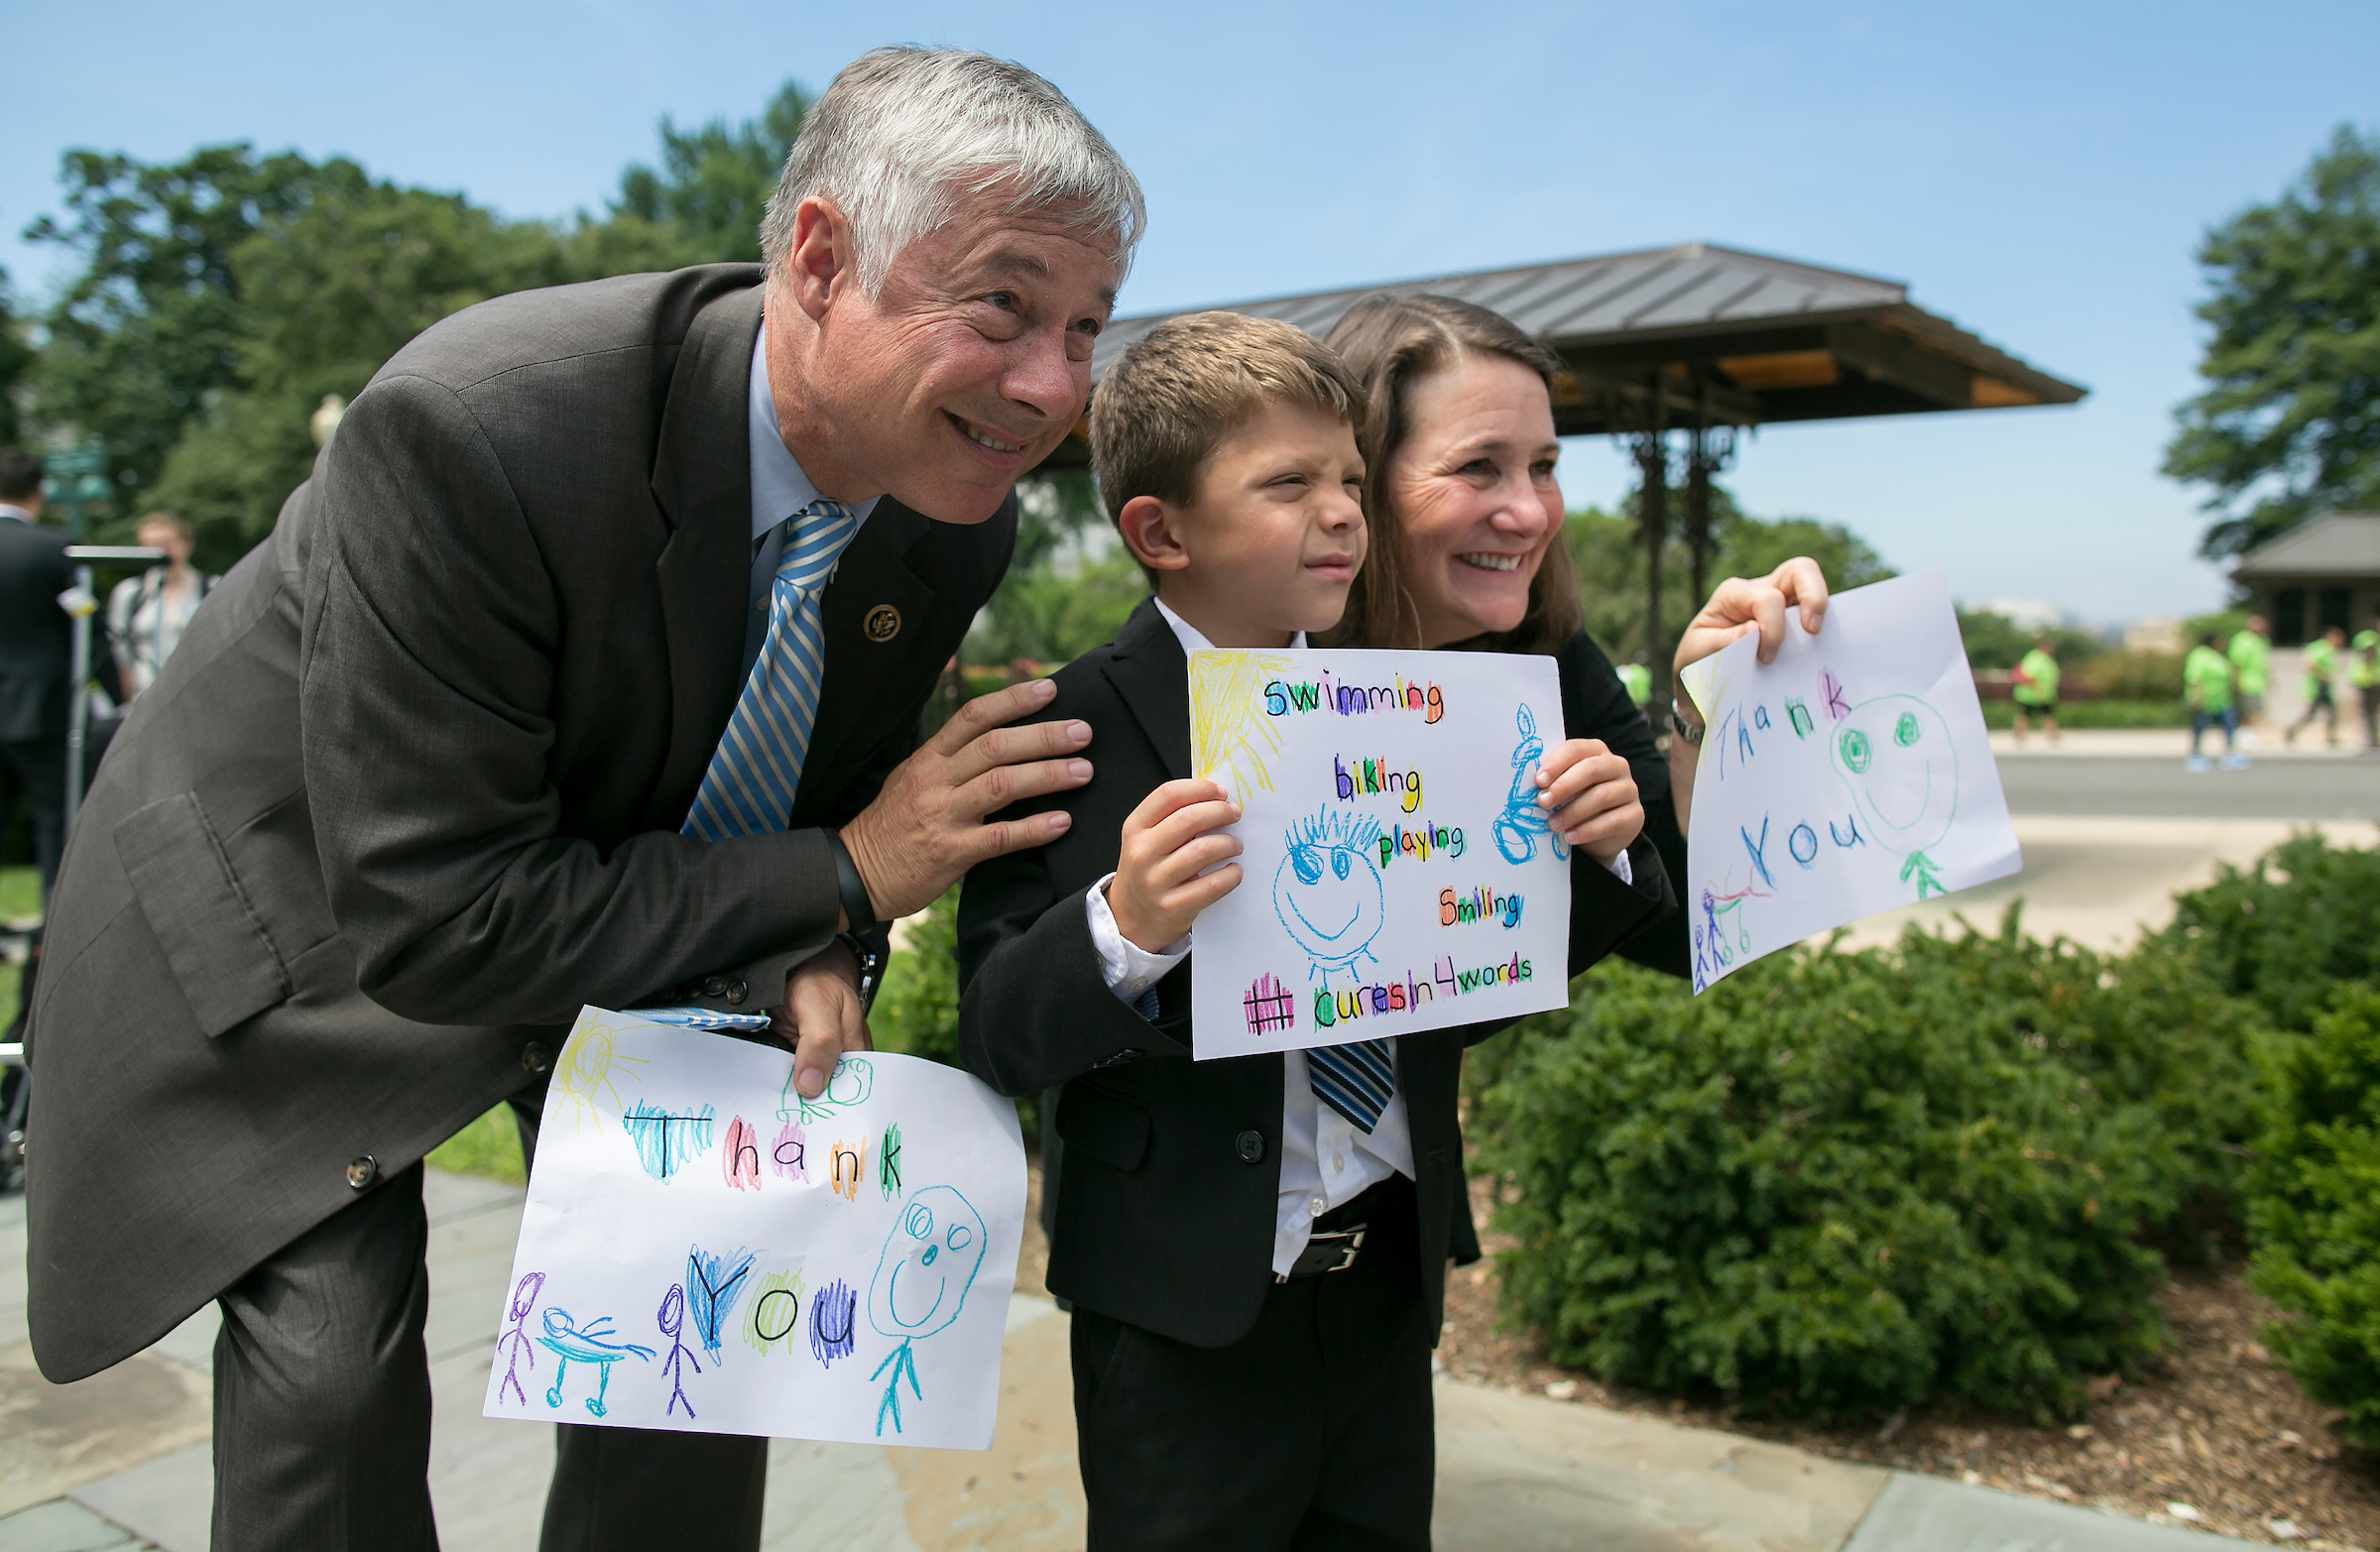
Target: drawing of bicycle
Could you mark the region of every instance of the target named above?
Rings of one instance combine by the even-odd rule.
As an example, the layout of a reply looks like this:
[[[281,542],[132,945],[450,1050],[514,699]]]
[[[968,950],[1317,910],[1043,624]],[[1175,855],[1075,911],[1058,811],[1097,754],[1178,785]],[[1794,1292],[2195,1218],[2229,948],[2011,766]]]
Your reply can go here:
[[[1514,771],[1504,809],[1492,826],[1497,847],[1509,864],[1520,865],[1534,859],[1540,836],[1546,838],[1557,861],[1568,861],[1569,848],[1564,838],[1552,832],[1547,812],[1538,806],[1534,772],[1546,749],[1531,711],[1525,704],[1517,707],[1516,720],[1521,737],[1511,757]]]

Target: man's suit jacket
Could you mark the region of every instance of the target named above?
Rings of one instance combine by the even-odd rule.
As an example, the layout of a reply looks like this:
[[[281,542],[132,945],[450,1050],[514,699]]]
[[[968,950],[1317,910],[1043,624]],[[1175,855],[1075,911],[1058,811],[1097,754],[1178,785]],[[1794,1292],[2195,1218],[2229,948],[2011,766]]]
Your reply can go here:
[[[68,541],[63,532],[0,516],[0,744],[62,739],[68,731],[71,621],[55,600],[72,584],[71,568],[64,554]]]
[[[81,814],[54,905],[30,1043],[39,1092],[29,1152],[31,1323],[38,1361],[54,1380],[82,1376],[149,1343],[259,1261],[543,1072],[581,1003],[625,1008],[686,980],[732,967],[754,1007],[777,1002],[785,969],[832,939],[839,904],[824,826],[855,815],[913,745],[918,708],[1010,556],[1014,506],[976,528],[932,523],[887,499],[850,545],[824,598],[825,687],[788,833],[708,845],[677,834],[739,692],[751,551],[746,401],[762,297],[758,266],[717,266],[507,297],[448,318],[397,354],[358,398],[271,537],[212,591],[157,684],[140,698]]]
[[[1285,1066],[1277,1054],[1194,1062],[1188,1016],[1188,959],[1159,983],[1159,1017],[1146,1021],[1106,988],[1086,921],[1085,891],[1117,866],[1122,822],[1155,785],[1191,774],[1185,654],[1153,602],[1143,602],[1115,639],[1061,670],[1047,718],[1081,718],[1092,726],[1093,782],[1041,805],[1068,810],[1074,823],[1055,843],[985,862],[968,875],[959,914],[961,1059],[977,1076],[1011,1096],[1064,1086],[1050,1125],[1062,1139],[1047,1286],[1071,1302],[1195,1346],[1225,1347],[1251,1329],[1271,1282]],[[1484,1024],[1397,1037],[1397,1063],[1415,1163],[1422,1286],[1432,1329],[1440,1322],[1446,1255],[1464,1182],[1456,1105],[1462,1049],[1503,1025]],[[1573,875],[1571,970],[1584,970],[1670,900],[1658,854],[1642,839],[1631,849],[1632,887],[1581,854]]]

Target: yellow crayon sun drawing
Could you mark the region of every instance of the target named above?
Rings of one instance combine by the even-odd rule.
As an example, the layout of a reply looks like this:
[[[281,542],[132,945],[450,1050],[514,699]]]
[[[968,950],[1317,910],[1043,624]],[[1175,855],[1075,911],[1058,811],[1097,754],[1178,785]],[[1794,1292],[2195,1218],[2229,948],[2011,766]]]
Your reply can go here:
[[[1194,769],[1201,777],[1222,780],[1236,795],[1252,789],[1273,790],[1268,762],[1281,748],[1280,736],[1263,711],[1263,684],[1291,670],[1290,660],[1273,655],[1242,651],[1202,650],[1189,655],[1189,691]]]
[[[574,1131],[583,1116],[601,1130],[603,1108],[596,1105],[599,1092],[615,1113],[624,1108],[613,1078],[616,1063],[645,1064],[647,1058],[615,1056],[614,1047],[618,1031],[598,1018],[584,1017],[556,1063],[553,1085],[571,1111]],[[618,1075],[641,1082],[633,1073],[623,1073]]]

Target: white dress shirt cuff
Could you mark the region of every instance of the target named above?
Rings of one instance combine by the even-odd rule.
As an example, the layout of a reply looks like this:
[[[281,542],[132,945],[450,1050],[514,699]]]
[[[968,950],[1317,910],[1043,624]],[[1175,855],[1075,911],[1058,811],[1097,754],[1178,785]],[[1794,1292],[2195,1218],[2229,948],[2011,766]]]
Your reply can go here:
[[[1100,960],[1103,980],[1108,989],[1127,1005],[1134,1004],[1191,951],[1190,934],[1154,953],[1140,948],[1122,934],[1107,898],[1107,890],[1115,876],[1112,872],[1086,891],[1086,916],[1091,939]]]

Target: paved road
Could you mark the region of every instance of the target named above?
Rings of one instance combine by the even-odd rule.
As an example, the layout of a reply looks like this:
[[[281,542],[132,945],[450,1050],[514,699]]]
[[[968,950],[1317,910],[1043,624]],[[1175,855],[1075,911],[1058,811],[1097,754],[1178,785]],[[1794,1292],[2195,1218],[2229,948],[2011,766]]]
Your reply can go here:
[[[2070,755],[2002,755],[1996,761],[2012,814],[2106,815],[2153,818],[2291,819],[2380,819],[2380,760],[2266,760],[2240,772],[2189,773],[2179,758],[2092,757]]]

